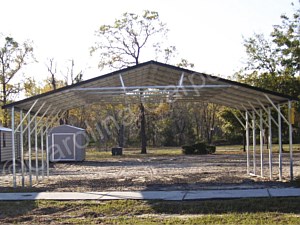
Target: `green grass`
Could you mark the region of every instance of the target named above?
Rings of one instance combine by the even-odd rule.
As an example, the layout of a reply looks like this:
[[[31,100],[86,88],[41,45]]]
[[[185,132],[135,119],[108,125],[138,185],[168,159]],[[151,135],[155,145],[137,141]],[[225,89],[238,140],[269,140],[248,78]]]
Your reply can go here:
[[[242,152],[243,148],[243,146],[241,145],[229,145],[227,146],[217,146],[217,147],[216,151],[219,152],[223,153],[226,152]],[[279,145],[277,144],[273,144],[272,147],[272,152],[274,153],[278,153],[279,151]],[[300,152],[300,144],[293,144],[293,151],[296,152]],[[287,144],[283,144],[283,148],[284,152],[289,152],[289,145]],[[264,151],[268,152],[267,147],[267,145],[264,145]],[[256,145],[256,150],[258,151],[260,148],[259,144]],[[252,146],[250,143],[250,149],[252,152]]]
[[[157,148],[147,148],[147,154],[140,154],[140,149],[136,148],[123,148],[123,156],[112,156],[110,150],[106,151],[98,151],[94,148],[88,148],[86,155],[86,160],[91,161],[96,161],[104,159],[113,158],[144,158],[149,157],[172,156],[176,156],[183,155],[181,147],[161,147]],[[244,154],[242,150],[243,150],[243,145],[230,145],[228,146],[217,146],[216,150],[216,154]],[[293,144],[293,152],[300,152],[300,144]],[[273,153],[278,153],[278,145],[273,144]],[[283,148],[285,152],[289,152],[289,145],[285,144]],[[267,147],[264,145],[264,153],[268,153]],[[257,151],[259,151],[259,145],[256,146]],[[252,151],[252,146],[250,146],[250,151]]]
[[[111,224],[300,224],[300,198],[264,198],[262,199],[247,199],[225,200],[195,201],[185,201],[181,202],[165,201],[149,201],[127,200],[105,201],[48,201],[44,200],[40,201],[6,202],[0,202],[0,223],[47,223],[51,222],[55,224],[61,223],[84,224],[92,224],[96,223]]]
[[[182,151],[180,147],[172,148],[166,148],[160,147],[162,148],[148,148],[147,150],[147,154],[140,154],[140,149],[134,148],[127,148],[123,149],[123,155],[121,156],[112,156],[111,151],[98,151],[94,148],[91,148],[87,150],[86,155],[86,160],[91,161],[95,161],[103,159],[112,158],[145,158],[149,157],[170,156],[175,156],[182,155]]]

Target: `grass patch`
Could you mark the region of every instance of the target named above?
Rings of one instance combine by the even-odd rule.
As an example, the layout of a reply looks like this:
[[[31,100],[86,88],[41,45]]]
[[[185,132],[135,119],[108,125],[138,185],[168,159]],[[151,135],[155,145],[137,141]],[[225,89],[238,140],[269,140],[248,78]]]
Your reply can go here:
[[[170,156],[175,156],[182,155],[182,151],[180,147],[176,148],[148,148],[147,150],[147,154],[140,154],[140,149],[134,148],[124,148],[123,151],[123,155],[121,156],[112,156],[112,155],[111,151],[98,151],[94,148],[91,148],[87,150],[86,155],[86,160],[93,161],[110,158],[145,158],[149,157]]]
[[[168,147],[152,148],[148,147],[147,154],[140,154],[140,148],[123,148],[123,156],[112,156],[111,151],[99,151],[94,148],[89,148],[86,153],[86,160],[92,161],[96,161],[104,159],[113,158],[118,158],[122,159],[131,158],[145,158],[149,157],[172,156],[178,156],[182,155],[182,147]],[[242,145],[229,145],[227,146],[216,146],[216,154],[244,154]],[[293,152],[300,152],[300,144],[293,144]],[[278,145],[273,144],[273,153],[278,153],[279,151]],[[289,145],[284,143],[283,148],[284,152],[289,152]],[[269,153],[266,144],[264,147],[264,153]],[[257,145],[255,149],[259,149],[259,145]],[[250,151],[252,151],[252,144],[250,147]]]
[[[236,153],[243,152],[243,146],[241,145],[229,145],[225,146],[217,146],[217,153],[222,153],[220,154],[229,153]],[[279,145],[277,144],[273,144],[272,147],[272,152],[275,153],[279,153]],[[296,152],[300,152],[300,144],[293,144],[293,151]],[[283,151],[285,152],[289,152],[289,144],[283,144]],[[264,149],[266,153],[268,152],[267,147],[267,145],[264,145]],[[256,149],[258,149],[261,147],[258,145],[256,145]],[[252,152],[252,146],[250,143],[250,149]]]
[[[60,223],[85,224],[103,223],[104,224],[300,224],[300,198],[264,198],[262,199],[247,199],[225,200],[195,201],[185,201],[181,202],[165,201],[149,201],[127,200],[105,201],[46,201],[0,202],[0,223],[46,223],[51,222],[56,224]]]

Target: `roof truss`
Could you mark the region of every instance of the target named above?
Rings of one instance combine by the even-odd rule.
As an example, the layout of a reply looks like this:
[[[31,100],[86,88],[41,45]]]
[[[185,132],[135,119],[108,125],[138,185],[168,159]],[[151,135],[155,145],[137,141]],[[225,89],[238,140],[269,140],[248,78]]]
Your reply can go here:
[[[34,113],[50,115],[49,105],[58,110],[66,110],[92,104],[120,104],[146,102],[152,103],[163,102],[167,103],[176,101],[185,102],[197,102],[202,101],[209,102],[243,110],[255,108],[268,107],[274,104],[279,104],[291,101],[298,101],[298,99],[277,93],[257,88],[244,84],[184,69],[152,61],[151,61],[132,67],[111,73],[56,90],[29,98],[3,106],[9,109],[13,107]]]

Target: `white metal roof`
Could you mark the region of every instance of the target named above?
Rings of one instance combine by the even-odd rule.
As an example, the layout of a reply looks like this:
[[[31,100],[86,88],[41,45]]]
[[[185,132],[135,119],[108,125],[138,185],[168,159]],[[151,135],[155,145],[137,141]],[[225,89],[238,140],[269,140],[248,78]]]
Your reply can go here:
[[[172,102],[176,101],[191,102],[200,102],[204,101],[243,110],[271,106],[270,101],[277,105],[291,100],[299,101],[293,97],[250,86],[248,85],[193,71],[153,61],[149,61],[138,65],[104,75],[72,85],[22,100],[3,106],[3,108],[9,108],[13,107],[27,111],[31,108],[33,113],[38,112],[42,114],[48,115],[54,112],[95,104],[124,104],[141,102]]]

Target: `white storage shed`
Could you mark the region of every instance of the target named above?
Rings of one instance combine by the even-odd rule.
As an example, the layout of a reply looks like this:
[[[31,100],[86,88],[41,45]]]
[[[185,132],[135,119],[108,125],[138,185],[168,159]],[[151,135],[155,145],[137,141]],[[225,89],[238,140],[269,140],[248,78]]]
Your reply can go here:
[[[48,136],[49,158],[51,162],[72,161],[81,161],[85,160],[85,155],[86,139],[85,130],[81,128],[76,127],[69,125],[61,125],[51,129],[48,134]]]
[[[4,127],[0,127],[0,162],[3,162],[12,160],[12,129]],[[20,134],[21,133],[17,132],[15,138],[16,154],[16,158],[19,158],[20,156]]]

